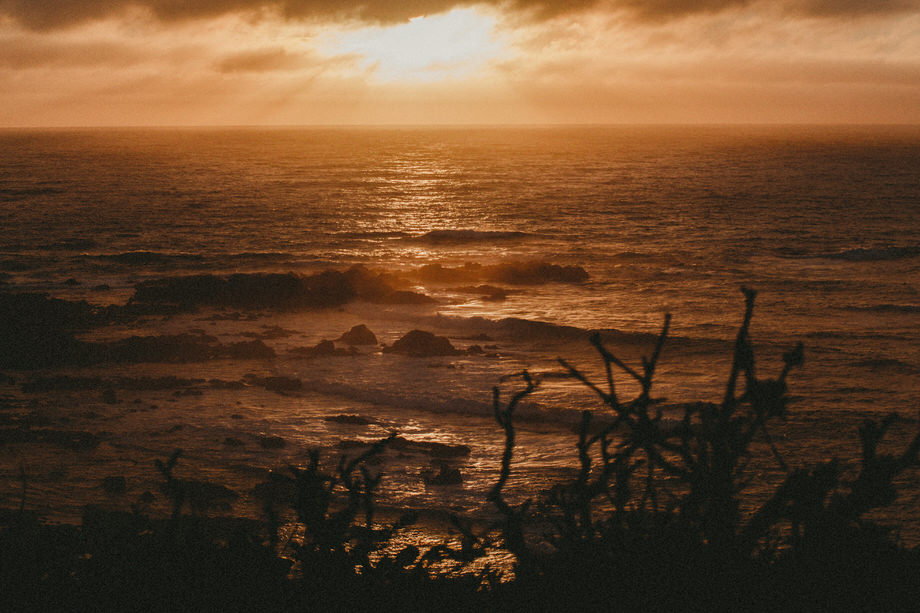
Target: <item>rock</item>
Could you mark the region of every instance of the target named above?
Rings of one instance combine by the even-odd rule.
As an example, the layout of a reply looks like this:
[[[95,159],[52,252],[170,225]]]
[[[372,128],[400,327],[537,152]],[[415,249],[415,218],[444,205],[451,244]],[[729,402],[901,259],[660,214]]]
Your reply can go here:
[[[240,390],[244,389],[246,386],[244,382],[240,381],[228,381],[217,379],[210,379],[208,382],[211,387],[217,389]]]
[[[324,421],[332,422],[341,424],[358,425],[368,425],[375,423],[374,420],[358,415],[344,414],[325,417]]]
[[[81,282],[74,278],[68,278],[68,279],[64,281],[64,285],[71,286],[71,287],[81,285]]]
[[[426,295],[406,290],[395,290],[372,300],[379,304],[412,305],[424,305],[437,304],[438,301]]]
[[[106,284],[99,284],[92,287],[92,290],[95,291],[99,292],[104,291],[109,291],[112,289],[110,285]]]
[[[133,303],[174,304],[186,310],[201,306],[210,306],[230,308],[267,309],[327,308],[340,306],[356,297],[356,292],[349,279],[341,272],[328,270],[311,276],[301,276],[290,273],[239,273],[228,276],[204,275],[177,277],[147,281],[137,284],[132,299]]]
[[[278,436],[261,436],[259,439],[260,446],[264,449],[278,449],[286,447],[286,441],[282,437]]]
[[[336,340],[349,345],[376,345],[378,342],[376,335],[363,324],[360,324],[353,327]]]
[[[307,358],[327,357],[338,356],[353,356],[359,353],[354,346],[349,346],[348,349],[335,347],[334,341],[324,340],[312,347],[298,347],[290,349],[289,353],[298,357]]]
[[[435,441],[413,441],[397,435],[389,443],[387,448],[399,451],[424,454],[434,458],[452,458],[470,456],[471,450],[469,446],[461,444],[454,445],[442,443]],[[354,449],[368,447],[374,443],[348,439],[338,442],[339,449]]]
[[[244,446],[244,442],[240,439],[235,437],[226,437],[223,442],[224,445],[228,447],[240,447]]]
[[[436,474],[433,468],[423,470],[421,474],[426,484],[438,486],[445,485],[455,485],[463,483],[461,472],[458,468],[451,467],[445,462],[438,462],[436,467],[440,468]]]
[[[219,347],[219,355],[237,359],[268,359],[276,357],[276,352],[262,341],[258,340],[235,342]]]
[[[118,400],[115,393],[113,389],[107,387],[102,393],[102,401],[107,404],[117,404]]]
[[[471,451],[469,446],[461,444],[454,445],[433,441],[414,441],[398,436],[391,441],[390,446],[394,449],[423,453],[438,458],[448,458],[461,457],[470,455]]]
[[[491,285],[484,285],[474,286],[465,286],[454,288],[454,291],[469,294],[478,294],[481,300],[495,302],[507,300],[508,292],[503,288]]]
[[[103,490],[108,494],[120,494],[125,492],[127,488],[125,476],[108,476],[103,479],[102,486]]]
[[[323,340],[311,349],[314,356],[327,356],[336,354],[336,349],[334,343],[328,340]]]
[[[401,353],[413,357],[428,357],[452,355],[456,355],[460,353],[450,342],[447,338],[434,335],[433,333],[416,329],[411,331],[395,342],[392,346],[384,348],[385,352]]]
[[[253,383],[262,387],[270,391],[281,393],[297,391],[301,390],[303,386],[302,381],[297,378],[282,376],[274,376],[262,378],[256,377],[252,379]]]

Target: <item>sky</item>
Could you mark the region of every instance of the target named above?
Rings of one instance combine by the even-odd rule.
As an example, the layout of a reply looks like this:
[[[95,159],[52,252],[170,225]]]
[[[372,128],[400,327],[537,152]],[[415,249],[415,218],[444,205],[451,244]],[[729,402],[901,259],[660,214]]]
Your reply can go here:
[[[49,0],[0,0],[0,123],[1,127],[212,125],[759,123],[920,123],[920,0],[487,0],[472,3],[456,0]]]

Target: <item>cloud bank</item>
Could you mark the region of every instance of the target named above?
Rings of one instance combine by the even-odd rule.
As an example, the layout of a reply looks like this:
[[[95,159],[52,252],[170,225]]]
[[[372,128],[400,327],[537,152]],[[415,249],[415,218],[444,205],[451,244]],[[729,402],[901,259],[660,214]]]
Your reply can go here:
[[[46,0],[0,0],[0,14],[29,29],[50,30],[69,27],[93,20],[119,16],[138,9],[146,11],[157,19],[167,22],[219,16],[234,13],[258,13],[268,11],[292,20],[305,19],[383,23],[403,22],[417,16],[443,13],[456,8],[474,6],[488,6],[518,13],[540,20],[593,8],[619,12],[640,21],[661,21],[702,14],[712,14],[760,3],[777,5],[784,13],[827,18],[853,18],[920,11],[920,0],[782,0],[770,3],[766,0],[339,0],[198,0],[192,2],[181,0]]]

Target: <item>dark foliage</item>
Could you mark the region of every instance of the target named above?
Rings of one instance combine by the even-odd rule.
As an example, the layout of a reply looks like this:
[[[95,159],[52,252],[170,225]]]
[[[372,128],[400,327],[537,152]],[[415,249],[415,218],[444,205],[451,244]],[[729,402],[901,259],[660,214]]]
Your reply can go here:
[[[866,514],[895,500],[897,480],[920,463],[920,431],[897,453],[884,453],[879,445],[898,417],[865,421],[859,432],[862,449],[858,470],[850,477],[836,458],[808,468],[790,468],[773,443],[769,428],[788,413],[787,375],[804,360],[801,345],[789,350],[775,379],[758,376],[749,330],[756,294],[745,289],[745,311],[721,401],[687,404],[678,419],[665,419],[652,394],[654,376],[669,327],[669,318],[650,354],[637,369],[623,362],[596,337],[591,340],[601,359],[606,380],[598,384],[564,359],[561,373],[522,373],[505,379],[517,385],[506,402],[496,387],[493,413],[506,438],[498,478],[488,495],[498,514],[493,525],[477,529],[460,517],[451,518],[460,546],[387,548],[397,533],[415,521],[409,514],[388,525],[377,520],[375,501],[382,475],[372,471],[373,458],[389,447],[417,450],[396,434],[343,456],[332,471],[324,467],[318,452],[312,452],[306,465],[275,473],[255,491],[264,502],[264,522],[206,517],[211,502],[234,495],[224,487],[176,476],[181,451],[155,464],[172,509],[169,519],[152,519],[143,503],[124,514],[88,509],[81,528],[46,525],[24,510],[28,481],[23,470],[20,511],[5,513],[0,524],[0,602],[5,610],[172,610],[271,611],[392,609],[591,610],[914,610],[920,596],[920,551],[904,547]],[[503,492],[514,468],[516,407],[551,377],[575,378],[596,394],[602,410],[583,413],[575,444],[576,476],[525,502],[511,503]],[[765,503],[744,504],[748,461],[758,448],[771,455],[786,477]],[[493,570],[472,570],[471,562],[494,552],[510,552],[516,561],[514,576],[503,582]],[[622,398],[620,377],[634,380],[640,392],[632,399]],[[418,449],[435,457],[470,451],[445,447]],[[445,574],[442,564],[450,560],[467,574]]]

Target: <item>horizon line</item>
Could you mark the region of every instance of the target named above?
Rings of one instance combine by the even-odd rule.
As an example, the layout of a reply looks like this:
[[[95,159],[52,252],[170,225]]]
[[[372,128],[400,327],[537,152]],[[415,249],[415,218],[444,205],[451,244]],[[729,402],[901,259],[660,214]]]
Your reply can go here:
[[[920,123],[859,122],[689,122],[602,122],[488,123],[328,123],[306,124],[116,124],[111,125],[99,124],[69,125],[14,125],[0,126],[0,131],[27,130],[84,130],[155,129],[413,129],[428,128],[455,129],[510,128],[649,127],[798,127],[831,128],[837,127],[920,128]]]

